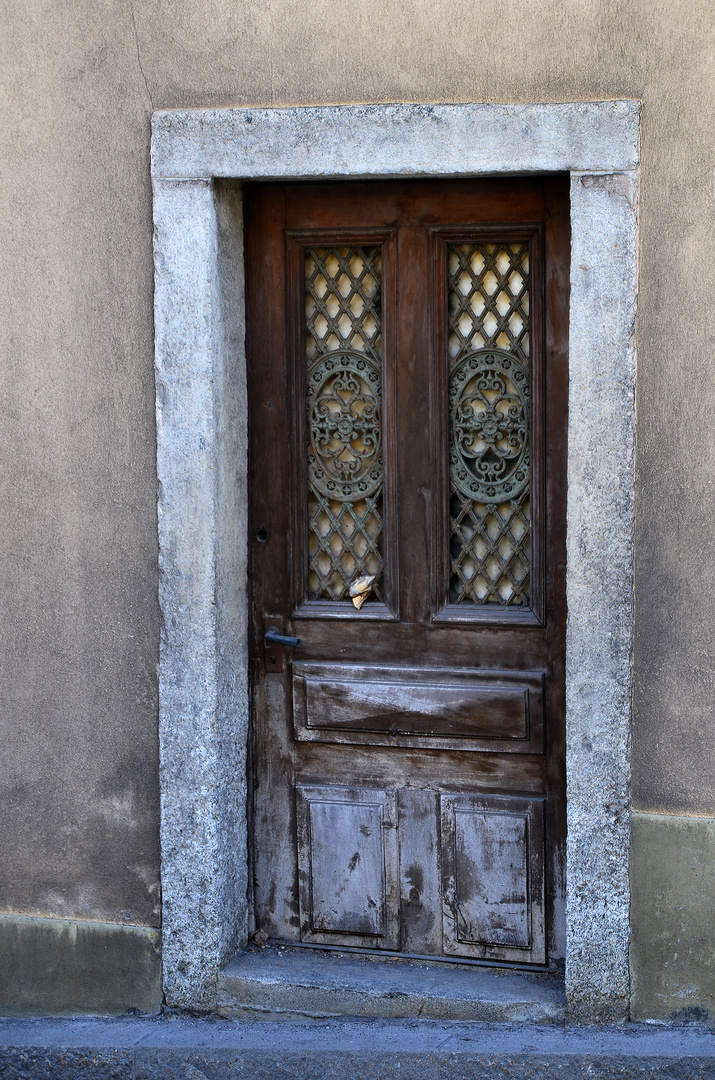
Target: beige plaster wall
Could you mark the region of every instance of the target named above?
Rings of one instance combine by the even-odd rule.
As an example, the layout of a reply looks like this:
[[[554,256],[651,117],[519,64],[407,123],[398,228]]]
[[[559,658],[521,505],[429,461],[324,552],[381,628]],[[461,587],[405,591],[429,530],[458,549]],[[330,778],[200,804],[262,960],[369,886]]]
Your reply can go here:
[[[355,5],[287,0],[3,0],[0,48],[4,110],[0,132],[2,363],[0,603],[0,728],[5,835],[0,910],[155,925],[158,917],[157,666],[158,633],[153,390],[151,218],[148,165],[149,117],[156,108],[243,104],[288,104],[366,101],[536,101],[626,97],[643,98],[642,248],[639,328],[637,614],[635,669],[634,795],[638,808],[678,814],[715,814],[715,726],[711,719],[715,670],[715,631],[711,612],[715,562],[710,556],[715,450],[715,307],[714,213],[715,17],[706,0],[666,4],[652,0],[506,0],[502,4],[364,0]]]

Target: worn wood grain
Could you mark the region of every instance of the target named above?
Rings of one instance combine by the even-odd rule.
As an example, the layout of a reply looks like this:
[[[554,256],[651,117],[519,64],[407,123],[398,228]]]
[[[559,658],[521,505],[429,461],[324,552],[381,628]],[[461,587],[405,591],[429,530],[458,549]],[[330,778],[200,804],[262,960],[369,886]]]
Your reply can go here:
[[[542,708],[543,673],[471,671],[448,668],[372,666],[294,662],[293,667],[293,711],[296,739],[391,746],[420,746],[424,748],[540,752],[543,735]]]
[[[543,814],[542,800],[462,795],[443,795],[441,799],[444,946],[447,953],[483,958],[519,959],[523,962],[543,963],[546,957],[545,888],[544,875]]]
[[[302,940],[313,943],[393,949],[398,948],[399,922],[399,887],[397,878],[396,793],[361,787],[299,785],[296,790],[298,814],[298,854]]]

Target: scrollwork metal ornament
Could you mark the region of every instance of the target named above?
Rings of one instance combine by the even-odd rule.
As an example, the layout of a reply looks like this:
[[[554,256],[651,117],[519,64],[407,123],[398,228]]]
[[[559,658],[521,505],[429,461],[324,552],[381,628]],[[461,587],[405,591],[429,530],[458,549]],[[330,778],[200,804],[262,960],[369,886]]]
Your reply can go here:
[[[490,505],[514,499],[529,482],[530,460],[529,435],[529,375],[527,367],[516,355],[497,348],[487,348],[466,354],[451,371],[449,390],[451,436],[450,443],[450,466],[452,482],[459,491],[470,498]]]
[[[383,466],[381,448],[381,373],[379,365],[368,354],[350,350],[336,350],[320,357],[309,372],[307,389],[308,425],[308,477],[310,484],[323,495],[339,501],[351,501],[363,499],[375,493],[383,481]]]

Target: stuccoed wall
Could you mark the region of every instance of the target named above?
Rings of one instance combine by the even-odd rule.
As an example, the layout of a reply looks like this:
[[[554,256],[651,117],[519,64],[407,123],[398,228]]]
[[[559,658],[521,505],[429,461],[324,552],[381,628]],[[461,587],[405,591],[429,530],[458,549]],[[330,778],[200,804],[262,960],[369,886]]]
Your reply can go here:
[[[2,352],[0,636],[0,707],[4,832],[0,910],[124,925],[158,926],[157,654],[158,632],[149,118],[157,108],[383,101],[541,101],[620,97],[642,98],[641,270],[638,335],[638,504],[634,729],[634,799],[640,825],[634,831],[634,865],[647,867],[651,850],[665,852],[660,874],[674,883],[670,902],[681,910],[681,948],[695,953],[700,927],[687,911],[712,902],[710,890],[687,881],[688,903],[678,901],[680,818],[687,818],[688,844],[706,852],[715,808],[715,725],[712,720],[715,631],[709,601],[715,582],[710,540],[714,505],[715,310],[713,147],[715,25],[709,3],[513,0],[500,4],[373,0],[341,7],[323,0],[73,0],[5,0],[0,39],[4,122],[0,129]],[[634,1013],[666,1016],[684,1007],[707,1007],[715,988],[708,965],[662,982],[669,947],[653,873],[634,874]],[[644,992],[658,975],[658,995]]]

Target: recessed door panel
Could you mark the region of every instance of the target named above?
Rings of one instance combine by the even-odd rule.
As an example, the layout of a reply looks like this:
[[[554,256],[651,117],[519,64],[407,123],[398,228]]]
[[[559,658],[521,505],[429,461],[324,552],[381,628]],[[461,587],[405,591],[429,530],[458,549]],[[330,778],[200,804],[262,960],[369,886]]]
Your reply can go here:
[[[558,965],[564,956],[564,699],[568,254],[568,180],[535,178],[246,186],[246,214],[252,635],[252,898],[254,923],[277,941],[506,964]]]
[[[367,946],[392,949],[397,948],[398,914],[397,849],[395,834],[396,802],[394,793],[371,789],[343,787],[311,787],[299,785],[296,790],[298,818],[298,850],[301,909],[301,932],[303,940],[322,944]]]
[[[483,958],[488,956],[542,964],[545,956],[543,814],[541,801],[512,798],[486,798],[482,796],[442,795],[441,802],[444,942],[446,952]]]
[[[457,669],[421,668],[305,663],[293,662],[293,711],[296,739],[394,747],[399,746],[502,752],[541,753],[543,741],[542,705],[543,697],[543,672],[464,672]]]

